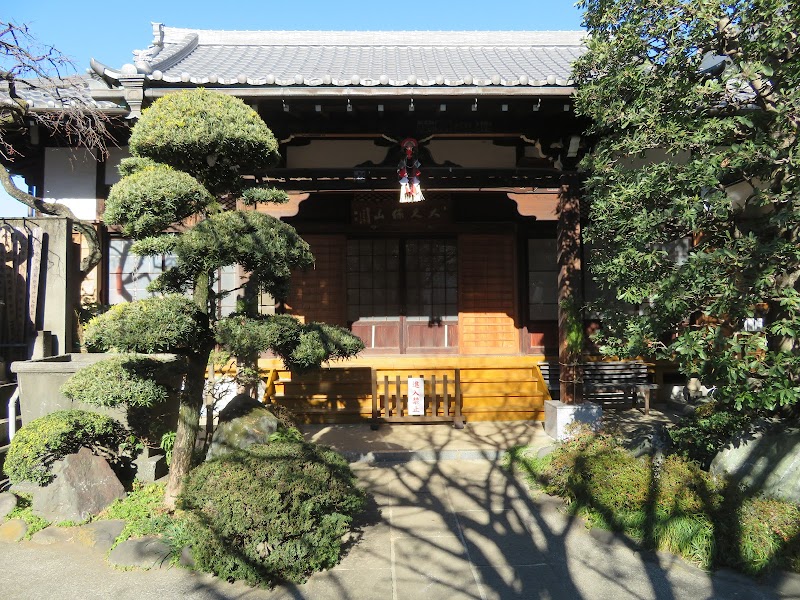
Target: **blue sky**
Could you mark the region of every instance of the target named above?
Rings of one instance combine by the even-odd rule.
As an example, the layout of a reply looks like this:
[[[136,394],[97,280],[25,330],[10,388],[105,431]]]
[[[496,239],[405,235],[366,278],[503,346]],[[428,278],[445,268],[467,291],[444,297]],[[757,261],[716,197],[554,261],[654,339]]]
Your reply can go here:
[[[29,0],[4,7],[1,19],[27,25],[40,42],[53,46],[72,59],[78,71],[86,70],[92,57],[114,69],[132,61],[132,50],[146,48],[152,39],[151,22],[160,22],[169,26],[206,29],[277,30],[565,30],[580,29],[581,15],[571,0],[492,0],[377,2],[373,0],[329,1],[317,0],[276,0],[211,2],[206,0],[141,0],[137,2],[79,1],[67,4],[60,0]],[[0,192],[0,216],[19,215],[21,206]]]

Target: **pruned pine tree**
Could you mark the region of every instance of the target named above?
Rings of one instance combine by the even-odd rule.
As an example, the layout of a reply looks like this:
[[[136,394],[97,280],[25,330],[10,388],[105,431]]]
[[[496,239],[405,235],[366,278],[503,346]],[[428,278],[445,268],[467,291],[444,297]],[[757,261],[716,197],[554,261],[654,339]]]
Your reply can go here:
[[[800,4],[779,0],[581,0],[588,32],[588,52],[576,63],[577,111],[591,119],[596,145],[583,164],[588,173],[586,191],[589,208],[587,238],[593,248],[589,265],[606,298],[597,306],[604,326],[601,340],[605,353],[623,356],[643,355],[677,361],[683,372],[719,389],[715,397],[735,409],[768,409],[797,404],[800,397],[800,297],[797,284],[800,277],[800,159],[797,130],[800,125],[800,61],[797,56],[800,27]]]
[[[190,466],[202,409],[204,376],[212,349],[218,342],[235,355],[255,361],[260,352],[272,350],[293,370],[317,368],[325,361],[355,355],[364,345],[347,330],[318,323],[304,324],[287,315],[259,316],[252,300],[261,291],[285,301],[292,270],[310,267],[314,261],[308,246],[292,227],[269,215],[251,210],[226,210],[225,205],[236,199],[245,204],[286,201],[286,193],[268,187],[248,187],[245,176],[260,172],[278,159],[278,145],[271,131],[254,111],[235,97],[201,89],[165,96],[146,109],[132,131],[130,143],[131,158],[122,162],[122,179],[110,190],[104,218],[107,223],[120,226],[123,234],[136,240],[132,250],[139,255],[172,254],[176,263],[152,283],[149,290],[164,294],[97,317],[87,332],[87,341],[98,350],[110,348],[136,352],[168,351],[187,355],[190,367],[182,397],[180,417],[165,499],[172,507]],[[217,321],[218,301],[233,290],[216,291],[218,270],[237,263],[250,275],[241,312]],[[169,322],[185,324],[178,332]],[[193,303],[181,295],[193,294]]]

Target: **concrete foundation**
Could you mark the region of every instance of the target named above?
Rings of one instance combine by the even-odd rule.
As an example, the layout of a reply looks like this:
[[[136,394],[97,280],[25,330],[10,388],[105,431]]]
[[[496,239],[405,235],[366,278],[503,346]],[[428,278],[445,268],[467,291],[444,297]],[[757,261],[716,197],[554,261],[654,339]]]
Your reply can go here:
[[[557,400],[545,401],[545,433],[553,439],[560,441],[569,438],[569,426],[575,423],[585,424],[594,430],[599,430],[602,416],[602,406],[587,401],[581,404],[566,404]]]

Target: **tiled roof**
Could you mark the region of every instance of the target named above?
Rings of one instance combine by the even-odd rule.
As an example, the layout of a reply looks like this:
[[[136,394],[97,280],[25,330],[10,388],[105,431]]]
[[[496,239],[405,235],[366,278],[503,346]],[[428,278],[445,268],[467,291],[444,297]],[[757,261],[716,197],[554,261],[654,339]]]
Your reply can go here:
[[[93,98],[93,90],[98,87],[106,88],[105,84],[99,87],[96,79],[88,75],[80,75],[64,79],[64,85],[56,88],[52,82],[32,80],[18,80],[16,86],[16,93],[26,101],[31,109],[60,109],[91,106],[101,109],[110,109],[121,108],[121,104],[113,101]],[[0,84],[0,103],[10,100],[7,85]]]
[[[183,29],[154,24],[154,40],[148,49],[135,52],[135,69],[150,80],[177,83],[267,86],[340,86],[398,87],[407,86],[571,86],[570,74],[571,64],[583,51],[584,33],[579,31],[485,31],[479,32],[403,31],[227,31]],[[106,68],[105,75],[113,77],[134,71],[130,64],[117,71]]]

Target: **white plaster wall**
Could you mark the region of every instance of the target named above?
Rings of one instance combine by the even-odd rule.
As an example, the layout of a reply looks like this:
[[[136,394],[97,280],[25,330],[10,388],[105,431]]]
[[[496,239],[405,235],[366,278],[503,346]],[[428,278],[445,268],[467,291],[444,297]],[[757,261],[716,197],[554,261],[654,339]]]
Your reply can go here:
[[[127,146],[120,147],[112,147],[108,149],[108,156],[106,160],[105,171],[105,184],[111,186],[118,182],[121,178],[119,174],[118,169],[121,160],[130,156],[129,150]]]
[[[516,164],[516,148],[509,146],[497,146],[490,140],[432,140],[428,145],[428,149],[435,161],[439,164],[449,161],[468,168],[513,168]]]
[[[350,168],[362,163],[369,161],[377,164],[383,161],[389,149],[387,146],[380,146],[369,140],[314,140],[303,146],[291,146],[287,148],[287,168]]]
[[[97,184],[96,178],[97,162],[91,152],[85,149],[55,148],[45,148],[44,188],[43,196],[46,201],[57,201],[69,207],[78,219],[94,220],[97,216],[97,198],[96,194]]]

